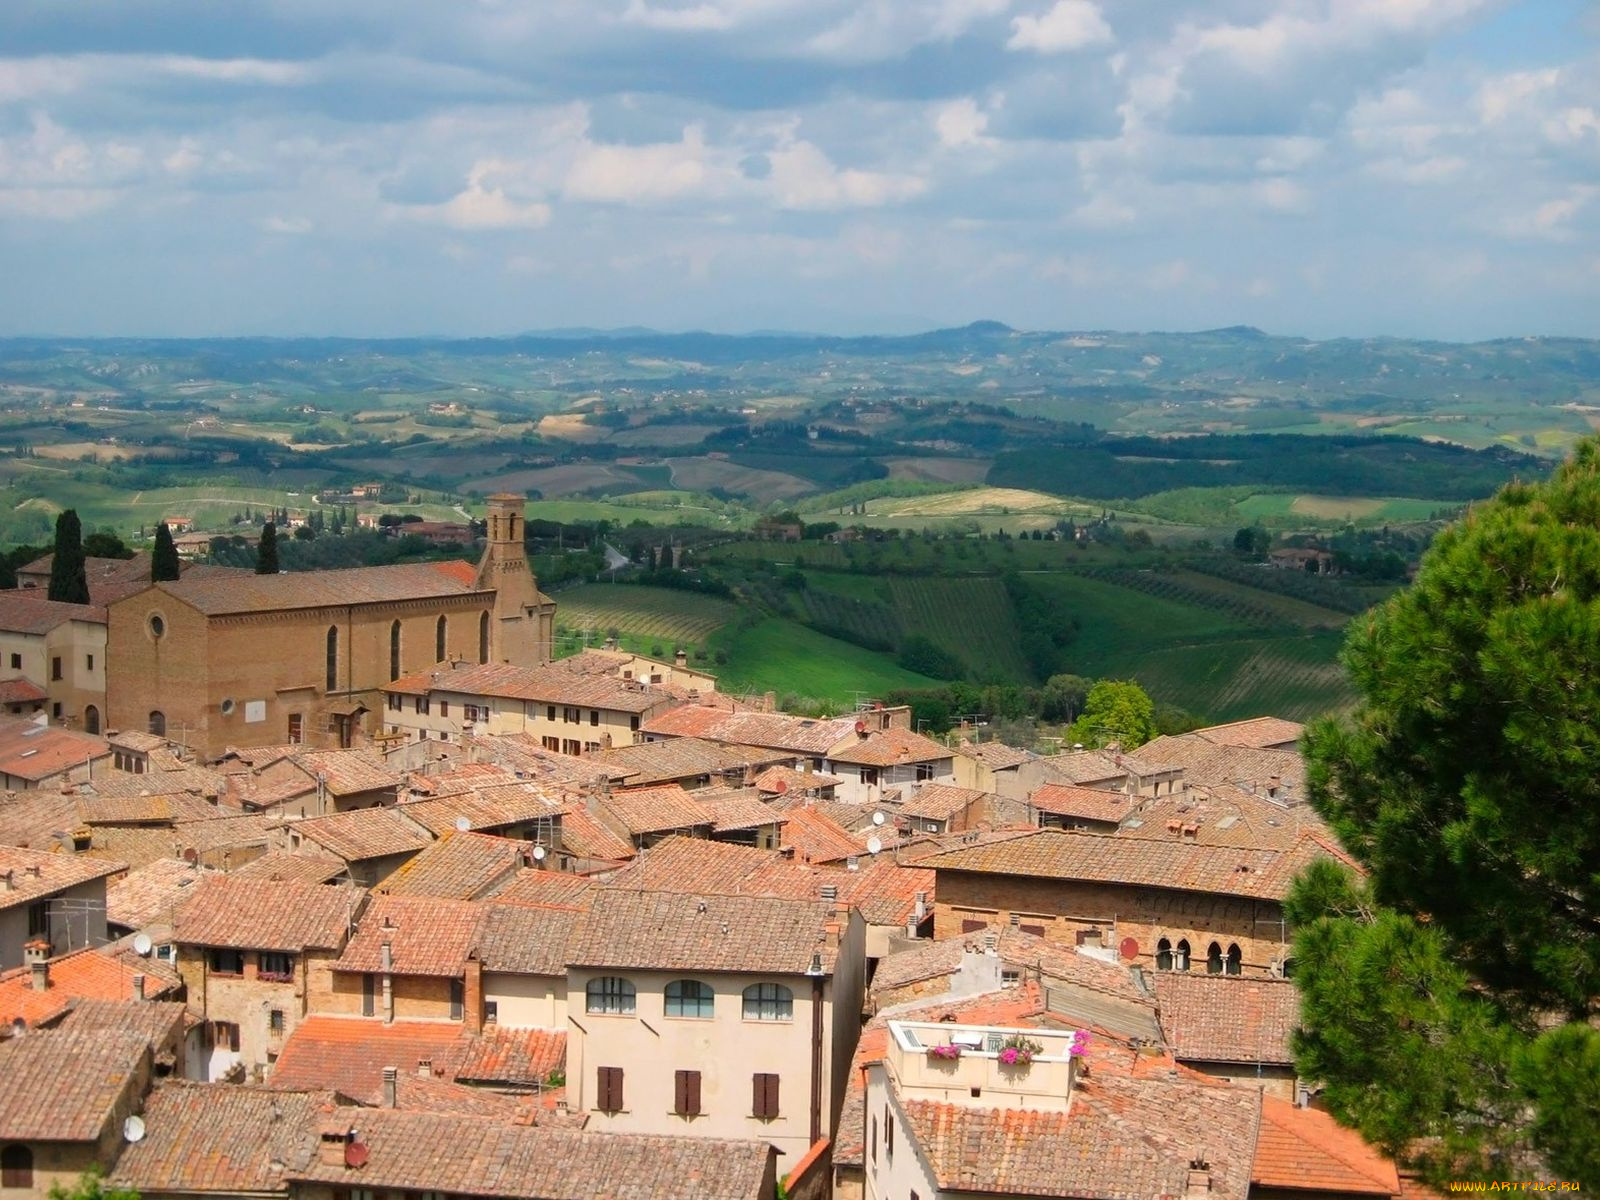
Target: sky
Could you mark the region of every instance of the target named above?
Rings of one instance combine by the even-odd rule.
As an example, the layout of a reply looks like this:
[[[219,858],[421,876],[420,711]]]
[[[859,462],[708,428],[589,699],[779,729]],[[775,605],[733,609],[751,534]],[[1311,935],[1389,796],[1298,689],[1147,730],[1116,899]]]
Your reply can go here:
[[[1314,337],[1395,335],[1459,340],[1540,334],[1600,337],[1600,4],[1593,0],[310,0],[6,0],[0,7],[0,335],[493,335],[570,326],[893,333],[993,318],[1024,329],[1200,329],[1237,324]]]

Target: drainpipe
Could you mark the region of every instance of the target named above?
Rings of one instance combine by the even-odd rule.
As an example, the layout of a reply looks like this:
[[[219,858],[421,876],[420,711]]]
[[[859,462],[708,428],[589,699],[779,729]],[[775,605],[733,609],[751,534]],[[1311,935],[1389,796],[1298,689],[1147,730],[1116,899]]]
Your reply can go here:
[[[810,1131],[809,1144],[814,1145],[822,1139],[822,1066],[823,1042],[823,981],[820,976],[812,979],[812,1053],[810,1091]]]

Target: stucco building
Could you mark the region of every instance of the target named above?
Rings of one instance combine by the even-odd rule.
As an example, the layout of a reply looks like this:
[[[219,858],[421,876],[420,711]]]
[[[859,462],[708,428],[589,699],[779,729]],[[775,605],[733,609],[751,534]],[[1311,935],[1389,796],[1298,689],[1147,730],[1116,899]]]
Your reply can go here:
[[[523,498],[498,494],[489,500],[487,545],[477,568],[462,562],[424,563],[273,575],[206,573],[152,585],[109,605],[107,704],[111,726],[143,729],[168,737],[211,759],[230,747],[301,743],[331,748],[349,747],[380,727],[387,683],[448,659],[533,667],[549,661],[555,604],[539,591],[525,553]]]
[[[106,688],[107,611],[101,606],[71,604],[44,599],[42,590],[0,591],[0,687],[11,702],[5,708],[15,716],[46,710],[52,720],[96,734],[101,732]]]

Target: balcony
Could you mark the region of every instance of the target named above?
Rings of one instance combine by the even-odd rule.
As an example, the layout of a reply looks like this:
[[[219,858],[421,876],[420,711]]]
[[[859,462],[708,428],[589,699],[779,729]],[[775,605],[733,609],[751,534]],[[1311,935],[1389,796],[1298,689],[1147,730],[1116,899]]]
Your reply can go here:
[[[887,1065],[903,1098],[974,1104],[992,1108],[1024,1108],[1045,1111],[1065,1111],[1069,1106],[1078,1055],[1087,1035],[1072,1031],[960,1025],[949,1023],[891,1021]],[[1029,1048],[1019,1051],[1014,1048],[1020,1042]]]

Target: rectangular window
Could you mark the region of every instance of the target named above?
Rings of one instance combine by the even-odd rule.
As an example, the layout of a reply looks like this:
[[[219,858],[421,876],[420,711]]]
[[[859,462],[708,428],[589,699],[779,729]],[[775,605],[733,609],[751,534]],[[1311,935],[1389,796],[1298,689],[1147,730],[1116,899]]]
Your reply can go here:
[[[580,756],[582,752],[581,743],[576,739],[563,739],[561,745],[561,752],[573,756]]]
[[[458,979],[451,979],[449,985],[450,1019],[459,1021],[464,1019],[465,998],[463,981]]]
[[[579,709],[575,707],[565,707],[563,711],[563,717],[564,723],[580,723],[581,719],[581,713]]]
[[[209,954],[209,965],[211,973],[218,975],[242,976],[244,972],[244,953],[238,949],[213,948]]]
[[[376,978],[369,973],[362,976],[362,999],[361,1012],[363,1016],[375,1016]]]
[[[680,1116],[697,1116],[702,1114],[701,1103],[701,1072],[694,1070],[676,1070],[675,1075],[675,1092],[674,1113]]]
[[[300,744],[303,740],[303,715],[299,713],[289,713],[287,719],[287,741],[291,744]]]
[[[394,711],[402,711],[402,697],[398,694],[392,693],[387,696],[389,710]]]
[[[602,1066],[597,1068],[597,1098],[596,1107],[600,1112],[615,1113],[623,1110],[623,1068]]]
[[[425,696],[419,696],[415,698],[414,711],[418,714],[429,714],[429,699]]]
[[[60,656],[53,656],[51,662],[51,679],[54,681],[59,681],[63,678],[62,665],[62,660]]]
[[[859,781],[861,784],[874,786],[879,782],[879,774],[876,768],[862,766],[859,770]]]
[[[449,713],[449,708],[448,701],[445,700],[441,700],[440,707],[440,717],[448,717]]]
[[[58,701],[52,705],[52,717],[56,719],[62,718],[63,714],[63,707],[62,703]]]
[[[556,709],[554,705],[549,705],[547,708],[547,719],[553,723],[556,719]]]
[[[892,1162],[894,1142],[894,1125],[891,1112],[886,1104],[884,1116],[886,1158]]]
[[[773,1119],[779,1117],[779,1076],[774,1073],[757,1073],[752,1076],[753,1085],[752,1116],[763,1119]]]
[[[875,1165],[876,1161],[877,1139],[877,1133],[878,1123],[876,1115],[871,1116],[869,1132],[869,1153],[870,1159]]]
[[[590,722],[591,726],[598,726],[600,723],[600,714],[598,710],[590,710]]]
[[[29,905],[27,912],[29,938],[41,937],[49,938],[48,901],[39,901]]]
[[[486,1000],[484,1003],[484,1019],[486,1024],[493,1024],[497,1023],[498,1017],[498,1002],[493,1000]]]
[[[918,763],[915,768],[915,779],[918,781],[931,781],[935,776],[935,772],[934,765],[930,763]]]
[[[596,753],[602,748],[600,742],[584,742],[584,754]]]
[[[20,669],[22,666],[22,657],[20,653],[12,653],[10,656],[10,669]]]
[[[228,1022],[218,1021],[213,1023],[212,1045],[216,1048],[231,1051],[237,1053],[240,1048],[240,1028],[238,1024]]]
[[[93,654],[86,654],[86,670],[92,672],[94,669],[94,664],[95,662]]]
[[[285,1029],[285,1019],[284,1012],[279,1009],[272,1009],[269,1013],[269,1032],[276,1035],[281,1035]]]
[[[292,981],[294,973],[294,956],[286,953],[262,952],[258,957],[258,977],[266,981],[285,982]]]
[[[640,727],[640,718],[638,714],[635,714],[630,717],[630,727],[632,731],[638,731]]]
[[[542,745],[545,750],[560,753],[560,739],[553,736],[544,736],[542,739]]]

